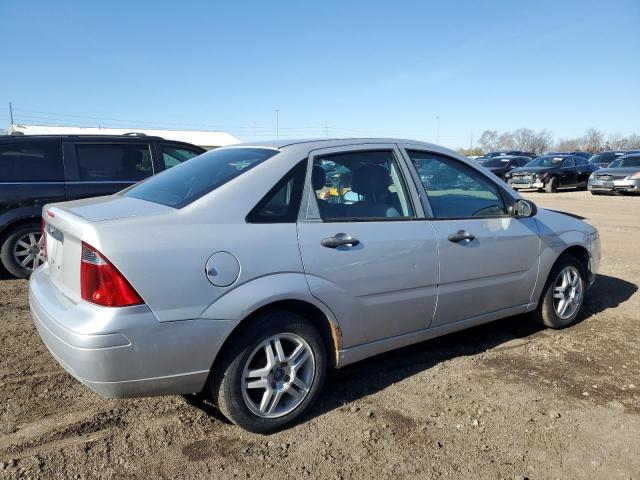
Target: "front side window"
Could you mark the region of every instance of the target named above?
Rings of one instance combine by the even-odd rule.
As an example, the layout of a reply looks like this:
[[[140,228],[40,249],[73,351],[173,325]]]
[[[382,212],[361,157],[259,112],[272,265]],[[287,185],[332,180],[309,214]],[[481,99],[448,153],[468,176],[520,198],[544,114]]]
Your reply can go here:
[[[147,178],[153,174],[150,150],[148,144],[77,144],[76,149],[80,181],[89,181],[136,182]]]
[[[408,151],[409,156],[417,171],[424,187],[435,218],[446,219],[503,216],[508,214],[498,187],[479,172],[461,162],[439,155],[428,152],[418,151]]]
[[[406,186],[403,180],[399,165],[393,151],[359,151],[326,155],[315,158],[313,163],[312,180],[320,215],[323,220],[332,221],[413,218],[414,213]]]
[[[187,162],[182,163],[122,192],[123,195],[162,204],[176,208],[181,208],[198,199],[271,157],[277,154],[279,150],[268,148],[232,147],[221,148],[204,153]]]
[[[60,142],[42,141],[7,143],[0,145],[0,182],[59,182],[64,181],[63,159]]]
[[[168,169],[175,166],[200,154],[201,153],[190,149],[178,147],[167,145],[162,145],[161,148],[162,153],[162,157],[165,169]]]
[[[562,166],[562,168],[571,168],[575,166],[575,164],[573,158],[568,158],[570,159],[566,159]]]

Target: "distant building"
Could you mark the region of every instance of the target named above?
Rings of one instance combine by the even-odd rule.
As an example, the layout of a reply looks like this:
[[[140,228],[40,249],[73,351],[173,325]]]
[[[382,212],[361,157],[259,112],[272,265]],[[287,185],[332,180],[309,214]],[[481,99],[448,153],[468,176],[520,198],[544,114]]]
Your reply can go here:
[[[208,149],[240,143],[239,139],[225,132],[207,131],[163,130],[158,129],[118,128],[81,127],[65,126],[51,126],[35,125],[11,124],[7,133],[11,135],[120,135],[130,133],[134,133],[143,134],[149,136],[158,136],[170,140],[180,141],[190,143]]]

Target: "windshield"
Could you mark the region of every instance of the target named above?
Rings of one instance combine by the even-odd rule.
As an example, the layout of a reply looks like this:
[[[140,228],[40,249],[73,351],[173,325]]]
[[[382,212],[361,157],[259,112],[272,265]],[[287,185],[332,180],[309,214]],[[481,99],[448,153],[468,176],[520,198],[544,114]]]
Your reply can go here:
[[[619,158],[611,163],[608,168],[632,167],[640,167],[640,157],[622,157],[624,158]]]
[[[527,167],[559,167],[563,163],[564,157],[552,156],[542,156],[537,158],[526,164]]]
[[[509,163],[510,159],[511,158],[501,158],[497,157],[485,161],[482,166],[489,167],[501,167],[505,166]]]
[[[494,157],[500,156],[505,154],[505,152],[491,152],[487,154],[486,153],[485,158],[490,159]]]
[[[589,163],[609,163],[618,158],[624,154],[620,152],[606,152],[602,153],[596,154],[589,158]]]
[[[181,208],[203,196],[269,158],[280,152],[275,149],[243,147],[233,147],[212,150],[180,164],[130,188],[121,192],[121,195],[132,197],[165,205],[176,208]]]

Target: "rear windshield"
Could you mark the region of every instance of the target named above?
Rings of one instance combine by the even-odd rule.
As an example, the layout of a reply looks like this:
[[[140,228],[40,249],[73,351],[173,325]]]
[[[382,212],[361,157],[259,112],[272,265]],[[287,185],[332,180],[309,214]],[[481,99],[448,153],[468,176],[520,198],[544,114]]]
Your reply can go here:
[[[123,195],[161,204],[176,208],[181,208],[203,196],[269,158],[280,152],[276,149],[243,147],[233,147],[212,150],[180,164],[130,188],[120,193]]]

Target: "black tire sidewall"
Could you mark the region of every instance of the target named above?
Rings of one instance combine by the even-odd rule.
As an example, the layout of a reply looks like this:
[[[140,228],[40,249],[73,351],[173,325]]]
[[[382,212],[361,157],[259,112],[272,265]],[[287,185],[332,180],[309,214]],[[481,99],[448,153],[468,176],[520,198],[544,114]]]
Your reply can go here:
[[[547,327],[558,329],[567,327],[573,324],[581,313],[584,302],[587,289],[586,278],[586,273],[583,266],[575,257],[568,255],[563,255],[554,266],[549,276],[542,299],[538,308],[540,310],[539,314],[541,322]],[[563,320],[556,314],[553,300],[553,294],[556,281],[560,272],[567,266],[574,266],[580,274],[580,280],[582,283],[582,296],[580,306],[572,316]]]
[[[36,222],[31,223],[26,223],[12,229],[5,238],[0,249],[0,257],[4,266],[10,274],[18,278],[27,279],[31,276],[32,270],[24,268],[18,263],[16,261],[13,254],[14,247],[19,238],[27,233],[34,232],[39,234],[41,230],[40,224]]]
[[[233,341],[229,349],[223,353],[212,374],[209,392],[223,414],[236,425],[255,433],[270,433],[278,430],[293,422],[310,409],[319,395],[325,378],[327,366],[327,349],[316,328],[302,317],[292,312],[273,310],[254,318]],[[276,418],[263,418],[256,415],[246,405],[242,395],[241,387],[243,370],[247,360],[256,347],[269,336],[283,333],[293,333],[303,338],[313,350],[315,361],[314,381],[306,398],[295,410],[286,415]]]
[[[557,178],[555,177],[551,177],[545,186],[545,191],[548,193],[554,193],[557,189]]]

